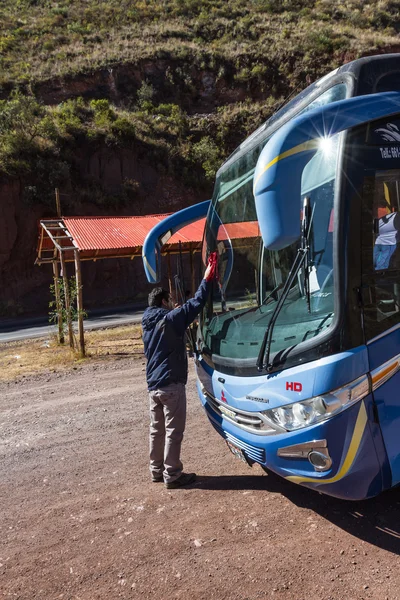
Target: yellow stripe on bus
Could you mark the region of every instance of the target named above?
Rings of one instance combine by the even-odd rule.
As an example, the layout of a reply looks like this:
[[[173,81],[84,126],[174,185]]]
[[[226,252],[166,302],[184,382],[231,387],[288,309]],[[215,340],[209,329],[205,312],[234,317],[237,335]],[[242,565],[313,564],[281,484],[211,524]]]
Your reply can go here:
[[[154,280],[156,280],[156,274],[152,267],[150,265],[146,257],[147,256],[142,256],[143,260],[146,266]]]
[[[372,384],[375,386],[379,381],[383,379],[389,374],[393,371],[393,375],[396,370],[397,370],[398,366],[397,360],[396,362],[387,367],[381,371],[380,371],[374,376],[372,376]]]
[[[314,149],[318,149],[320,143],[320,139],[314,139],[305,142],[294,147],[288,150],[277,156],[266,165],[258,176],[254,183],[253,189],[255,190],[257,184],[260,178],[268,169],[279,161],[296,154],[308,150]]]

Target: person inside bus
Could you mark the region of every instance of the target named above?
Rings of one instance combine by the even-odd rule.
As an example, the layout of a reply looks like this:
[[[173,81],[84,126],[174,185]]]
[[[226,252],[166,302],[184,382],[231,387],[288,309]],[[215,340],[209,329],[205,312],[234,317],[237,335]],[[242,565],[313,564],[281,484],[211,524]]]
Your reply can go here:
[[[180,455],[186,420],[186,393],[185,388],[188,372],[188,363],[185,342],[185,331],[196,318],[204,306],[210,289],[210,282],[214,277],[215,269],[210,263],[206,269],[201,283],[194,297],[189,299],[181,306],[174,308],[172,297],[168,291],[160,287],[153,289],[148,298],[149,307],[145,310],[142,320],[144,351],[147,359],[146,376],[150,402],[150,471],[153,482],[164,482],[168,490],[192,484],[196,478],[195,473],[184,473]]]
[[[400,212],[393,212],[376,219],[375,220],[375,232],[377,235],[374,247],[374,267],[376,271],[399,267],[398,266],[398,258],[396,250],[400,241]]]

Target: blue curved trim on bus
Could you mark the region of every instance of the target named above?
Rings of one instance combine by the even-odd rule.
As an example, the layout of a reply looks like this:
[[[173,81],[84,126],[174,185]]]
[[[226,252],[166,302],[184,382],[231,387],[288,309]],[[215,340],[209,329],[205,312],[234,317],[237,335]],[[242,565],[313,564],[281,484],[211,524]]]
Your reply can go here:
[[[255,171],[253,188],[259,225],[265,247],[272,250],[278,250],[288,246],[296,241],[300,234],[300,215],[301,177],[305,165],[321,147],[321,141],[350,128],[384,117],[400,113],[400,92],[385,92],[346,99],[317,108],[290,121],[273,135],[260,154]]]
[[[146,237],[143,245],[142,256],[145,273],[149,283],[158,283],[161,277],[160,266],[161,238],[167,233],[171,236],[177,231],[185,226],[206,216],[210,205],[211,201],[207,200],[174,213],[163,220],[150,230]]]

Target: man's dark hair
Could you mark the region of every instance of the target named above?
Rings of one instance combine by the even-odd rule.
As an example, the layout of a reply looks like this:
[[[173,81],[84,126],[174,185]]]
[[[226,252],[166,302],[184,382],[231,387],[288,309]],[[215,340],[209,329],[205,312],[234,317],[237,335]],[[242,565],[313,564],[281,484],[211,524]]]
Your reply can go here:
[[[162,300],[168,301],[170,296],[169,292],[163,288],[159,287],[155,287],[150,293],[148,297],[148,304],[151,308],[151,306],[161,307],[162,305]]]

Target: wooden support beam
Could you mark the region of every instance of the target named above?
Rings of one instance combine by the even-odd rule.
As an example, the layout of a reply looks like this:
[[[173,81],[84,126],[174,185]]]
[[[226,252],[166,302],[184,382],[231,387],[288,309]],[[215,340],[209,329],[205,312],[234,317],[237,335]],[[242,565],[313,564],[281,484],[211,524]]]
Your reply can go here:
[[[193,257],[194,254],[192,248],[192,244],[190,244],[190,260],[191,280],[191,292],[192,296],[194,296],[196,291],[196,286],[195,273]]]
[[[56,210],[58,218],[59,217],[61,217],[61,209],[60,198],[59,189],[57,188],[55,188],[56,209]]]
[[[78,323],[79,343],[79,352],[82,359],[85,355],[84,327],[83,325],[83,304],[82,287],[81,266],[79,252],[77,249],[75,252],[75,266],[76,280],[77,302]]]
[[[173,286],[172,283],[171,264],[170,255],[168,252],[167,257],[167,269],[169,288],[169,292],[172,297]]]
[[[58,336],[58,340],[60,344],[64,344],[65,341],[64,336],[63,323],[61,301],[60,295],[59,280],[59,274],[58,263],[55,259],[52,264],[53,264],[54,289],[55,293],[56,307],[57,314]]]
[[[60,259],[62,271],[63,280],[64,284],[64,295],[66,315],[67,325],[69,337],[69,344],[72,349],[74,349],[74,337],[72,324],[72,320],[71,309],[69,288],[68,277],[66,267],[66,263],[64,257],[63,252],[59,252]]]

